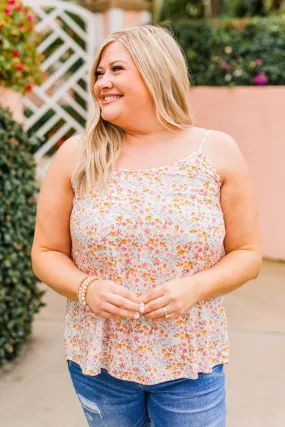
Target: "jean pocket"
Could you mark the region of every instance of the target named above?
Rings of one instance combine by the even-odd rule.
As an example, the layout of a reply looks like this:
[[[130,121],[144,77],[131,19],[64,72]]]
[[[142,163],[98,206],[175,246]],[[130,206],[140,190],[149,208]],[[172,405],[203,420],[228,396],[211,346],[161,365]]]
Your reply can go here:
[[[224,366],[223,364],[219,364],[212,367],[212,372],[216,372],[222,374],[223,374],[224,370]]]
[[[69,369],[71,366],[74,362],[73,361],[68,359],[67,362]]]

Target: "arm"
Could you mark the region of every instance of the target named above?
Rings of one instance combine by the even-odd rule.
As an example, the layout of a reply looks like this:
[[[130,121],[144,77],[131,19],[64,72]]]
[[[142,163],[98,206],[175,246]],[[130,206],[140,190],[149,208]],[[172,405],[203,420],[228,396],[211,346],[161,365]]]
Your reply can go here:
[[[71,242],[69,228],[69,221],[72,208],[73,192],[71,185],[71,174],[77,158],[77,152],[80,142],[80,136],[74,136],[66,141],[60,148],[56,154],[54,159],[49,168],[43,183],[40,193],[38,202],[35,232],[32,250],[32,264],[35,275],[41,280],[61,295],[65,296],[72,300],[77,300],[76,290],[79,283],[86,275],[77,268],[70,258],[71,250]]]
[[[34,241],[32,249],[32,263],[34,272],[37,277],[58,293],[72,300],[77,301],[77,289],[80,281],[88,275],[78,269],[70,258],[71,253],[70,220],[73,198],[73,191],[71,185],[71,179],[72,171],[75,165],[80,147],[80,137],[76,136],[66,141],[58,151],[48,171],[41,190],[38,203],[36,224]],[[110,280],[96,280],[87,288],[86,301],[93,312],[105,318],[137,318],[139,305],[142,301],[126,288]]]
[[[257,277],[261,269],[262,259],[257,204],[250,175],[245,161],[235,141],[229,136],[220,132],[214,132],[211,140],[207,142],[204,152],[213,163],[222,178],[221,195],[221,205],[224,216],[226,231],[224,242],[226,256],[211,268],[181,279],[170,281],[148,293],[144,298],[146,318],[153,318],[160,319],[162,314],[161,307],[168,306],[174,314],[168,318],[174,318],[186,312],[196,303],[204,299],[220,296],[228,293],[238,288],[248,281]]]
[[[220,145],[218,150],[221,154],[217,153],[215,163],[221,172],[223,179],[223,183],[221,187],[221,205],[224,215],[226,234],[224,241],[226,256],[210,269],[198,273],[194,275],[196,295],[197,302],[203,299],[220,296],[228,293],[236,289],[244,284],[248,281],[256,278],[261,270],[262,258],[257,203],[250,174],[245,161],[237,145],[233,139],[227,135],[217,132],[216,141],[209,142],[212,150],[216,143]],[[209,151],[209,157],[212,155]]]

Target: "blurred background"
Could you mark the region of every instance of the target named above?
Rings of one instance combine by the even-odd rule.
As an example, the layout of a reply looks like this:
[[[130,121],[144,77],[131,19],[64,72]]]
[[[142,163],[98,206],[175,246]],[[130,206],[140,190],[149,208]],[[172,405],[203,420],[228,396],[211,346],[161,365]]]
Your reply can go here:
[[[258,199],[264,261],[260,276],[226,297],[231,347],[231,363],[226,367],[228,391],[228,427],[284,427],[285,423],[285,286],[285,149],[283,124],[285,111],[285,1],[280,0],[38,0],[2,0],[0,7],[0,315],[0,425],[10,427],[77,427],[87,425],[73,389],[64,358],[63,337],[65,300],[36,279],[31,269],[30,252],[33,238],[38,190],[53,156],[60,145],[71,135],[82,133],[92,100],[88,90],[89,72],[97,47],[106,36],[128,26],[158,23],[171,29],[184,52],[188,63],[190,76],[189,102],[197,126],[228,132],[235,138],[245,157],[251,171]]]

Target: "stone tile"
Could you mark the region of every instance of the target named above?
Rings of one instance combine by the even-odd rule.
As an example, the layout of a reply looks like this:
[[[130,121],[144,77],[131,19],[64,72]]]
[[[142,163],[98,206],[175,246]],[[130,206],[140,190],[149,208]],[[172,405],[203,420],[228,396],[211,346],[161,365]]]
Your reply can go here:
[[[226,306],[229,326],[231,347],[231,363],[226,367],[227,379],[228,427],[285,427],[285,370],[284,366],[285,352],[285,263],[265,261],[260,276],[226,297]],[[83,427],[87,424],[73,388],[64,357],[63,340],[65,299],[44,286],[48,291],[44,298],[48,304],[37,316],[33,326],[33,334],[23,353],[16,361],[5,366],[0,372],[0,413],[1,425],[10,427]]]
[[[65,299],[50,290],[46,298],[50,304],[41,311],[34,323],[32,336],[24,352],[17,361],[7,365],[2,370],[0,376],[0,413],[1,425],[9,427],[81,427],[87,425],[86,421],[74,391],[65,360],[63,345],[64,322],[63,317]],[[55,306],[59,310],[54,313]]]
[[[228,427],[285,427],[285,371],[284,367],[285,353],[285,334],[260,332],[239,332],[231,331],[231,359],[230,364],[226,367],[227,389],[228,423]]]
[[[258,278],[249,282],[234,292],[226,296],[225,300],[229,326],[231,329],[264,331],[281,332],[285,332],[285,263],[281,263],[264,261],[262,270]]]

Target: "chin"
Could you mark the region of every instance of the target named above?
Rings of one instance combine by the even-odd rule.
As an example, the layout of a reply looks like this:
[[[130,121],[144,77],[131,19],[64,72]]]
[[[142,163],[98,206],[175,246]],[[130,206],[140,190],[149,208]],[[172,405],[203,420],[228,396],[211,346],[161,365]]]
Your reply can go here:
[[[118,112],[104,112],[104,110],[101,111],[101,116],[103,120],[110,122],[114,124],[118,124],[116,122],[120,115]]]

